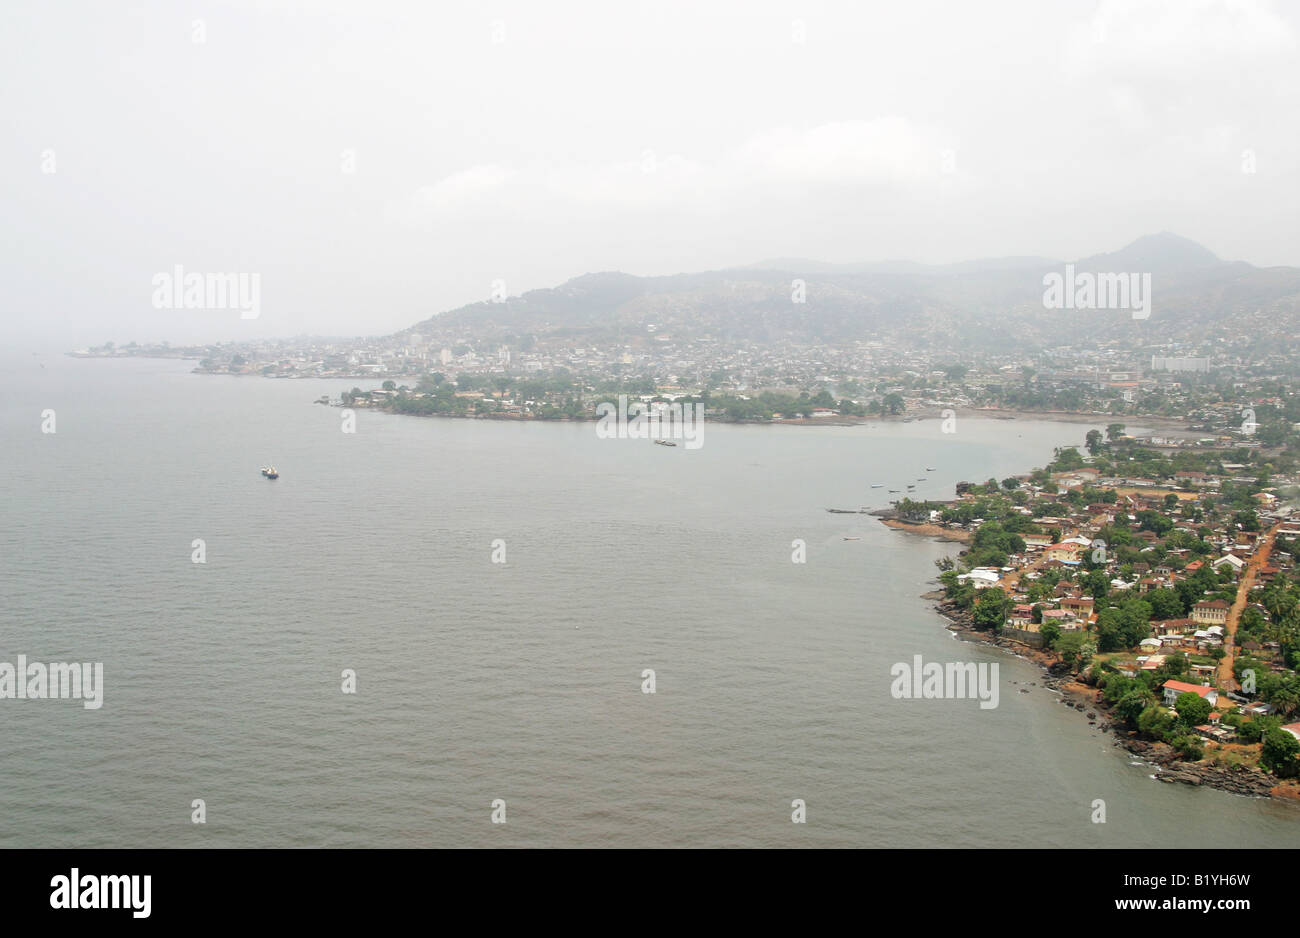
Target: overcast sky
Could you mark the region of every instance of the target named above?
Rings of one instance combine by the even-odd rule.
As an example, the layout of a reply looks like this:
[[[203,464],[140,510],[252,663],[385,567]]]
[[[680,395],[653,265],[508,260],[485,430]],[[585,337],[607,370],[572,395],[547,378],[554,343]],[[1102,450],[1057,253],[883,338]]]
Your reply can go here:
[[[0,189],[4,197],[3,328],[13,341],[49,344],[390,333],[430,314],[488,297],[498,278],[512,295],[598,269],[657,274],[746,264],[769,257],[942,262],[1025,253],[1070,259],[1119,248],[1141,234],[1170,230],[1200,242],[1222,257],[1261,265],[1300,264],[1300,25],[1294,8],[1263,2],[786,2],[522,3],[252,2],[135,3],[7,0],[0,12]],[[244,321],[236,311],[154,309],[152,278],[180,263],[187,271],[259,273],[261,318]]]

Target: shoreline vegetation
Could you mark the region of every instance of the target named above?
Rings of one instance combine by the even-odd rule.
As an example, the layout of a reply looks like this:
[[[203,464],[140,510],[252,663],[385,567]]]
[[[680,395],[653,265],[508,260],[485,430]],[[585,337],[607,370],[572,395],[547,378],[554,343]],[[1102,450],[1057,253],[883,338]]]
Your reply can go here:
[[[1156,431],[1178,431],[1191,438],[1209,428],[1192,426],[1186,417],[1144,412],[1127,404],[1117,411],[1003,406],[993,404],[910,402],[895,391],[869,401],[837,400],[824,390],[814,393],[775,389],[743,393],[719,391],[692,392],[687,389],[628,384],[603,389],[596,385],[583,389],[573,382],[562,388],[550,379],[495,375],[467,376],[467,381],[433,372],[421,375],[395,374],[378,389],[367,391],[355,386],[340,400],[319,400],[333,406],[364,407],[385,412],[424,416],[511,420],[596,421],[595,406],[625,393],[639,400],[678,404],[704,403],[706,419],[720,423],[830,427],[858,426],[885,420],[907,422],[951,419],[1035,419],[1066,423],[1095,423],[1100,420],[1123,419]],[[191,374],[284,380],[375,380],[373,375],[359,373],[319,374],[279,372],[274,364],[249,361],[236,354],[229,362],[216,363],[179,349],[159,348],[117,349],[110,343],[101,348],[65,352],[75,359],[151,358],[200,362]],[[395,379],[417,379],[414,387],[399,385]],[[537,399],[527,400],[530,388]]]
[[[1202,455],[1197,469],[1184,468],[1176,484],[1159,476],[1169,455],[1142,451],[1139,443],[1112,424],[1108,443],[1089,433],[1088,466],[1076,448],[1059,448],[1047,469],[982,486],[959,482],[957,499],[943,502],[903,500],[871,513],[892,529],[963,544],[957,557],[938,560],[940,588],[923,594],[959,640],[983,642],[1040,666],[1044,678],[1016,688],[1025,694],[1040,686],[1086,717],[1091,727],[1112,737],[1113,745],[1149,765],[1158,781],[1209,787],[1245,796],[1300,801],[1300,722],[1300,686],[1300,565],[1300,511],[1283,508],[1278,492],[1295,499],[1297,440],[1243,457],[1240,448]],[[1152,477],[1145,485],[1123,486],[1106,471],[1138,460]]]
[[[928,409],[913,413],[879,413],[849,416],[842,415],[799,417],[737,417],[705,410],[707,422],[756,426],[791,426],[825,428],[865,426],[880,422],[907,423],[944,420],[953,417],[957,419],[1040,420],[1049,422],[1094,425],[1101,420],[1112,420],[1114,415],[1046,410],[1015,410],[961,407],[949,409]],[[520,413],[466,410],[462,412],[414,411],[382,403],[330,401],[329,406],[358,407],[396,415],[459,419],[479,419],[504,421],[596,423],[600,418],[595,412],[595,402],[587,411],[569,412]],[[1184,419],[1141,414],[1128,417],[1150,430],[1184,434],[1189,439],[1202,432],[1193,430]],[[680,398],[669,403],[687,405],[703,401],[697,398]]]

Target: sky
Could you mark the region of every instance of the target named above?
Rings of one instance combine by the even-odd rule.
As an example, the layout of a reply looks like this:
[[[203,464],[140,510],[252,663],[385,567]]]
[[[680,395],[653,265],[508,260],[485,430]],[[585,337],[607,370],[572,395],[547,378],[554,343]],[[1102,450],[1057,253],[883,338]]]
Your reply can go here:
[[[597,270],[649,275],[722,268],[778,257],[843,262],[901,259],[935,263],[1020,254],[1072,259],[1117,249],[1144,234],[1171,230],[1231,260],[1300,266],[1300,8],[1260,1],[852,2],[459,3],[201,0],[192,3],[7,0],[0,12],[0,192],[4,200],[0,337],[9,343],[73,348],[107,341],[184,342],[388,333],[504,289],[510,296]],[[256,319],[232,309],[159,308],[156,276],[183,271],[256,275],[261,297]]]

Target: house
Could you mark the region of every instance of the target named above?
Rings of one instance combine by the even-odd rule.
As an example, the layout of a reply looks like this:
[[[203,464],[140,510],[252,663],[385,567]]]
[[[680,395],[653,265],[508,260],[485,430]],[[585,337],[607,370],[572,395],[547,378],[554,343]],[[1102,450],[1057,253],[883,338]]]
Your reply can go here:
[[[989,568],[976,568],[965,574],[961,574],[957,577],[959,581],[969,580],[976,590],[998,585],[1000,578],[1000,573]]]
[[[1191,618],[1177,618],[1179,619],[1160,620],[1150,623],[1154,634],[1161,637],[1166,636],[1181,635],[1193,629],[1195,624]]]
[[[1179,695],[1187,692],[1196,693],[1208,702],[1212,707],[1216,705],[1218,700],[1218,691],[1212,687],[1194,685],[1179,681],[1169,680],[1162,685],[1164,702],[1166,706],[1173,707]]]
[[[1022,628],[1032,623],[1032,606],[1028,604],[1017,604],[1013,608],[1007,620],[1007,626]]]
[[[1194,605],[1191,612],[1191,617],[1194,622],[1204,625],[1216,624],[1225,625],[1229,609],[1229,605],[1221,599],[1207,602],[1201,602]]]
[[[1084,596],[1080,597],[1068,597],[1061,600],[1061,608],[1074,614],[1077,618],[1086,619],[1091,615],[1094,607],[1094,599],[1090,596]]]
[[[1043,624],[1054,623],[1063,631],[1074,631],[1080,628],[1079,622],[1071,612],[1063,609],[1044,609],[1041,614]]]
[[[1230,566],[1234,572],[1238,572],[1247,564],[1241,558],[1233,554],[1226,554],[1212,563],[1212,567],[1216,570],[1220,569],[1224,565]]]
[[[1230,742],[1236,738],[1237,734],[1234,728],[1227,726],[1221,725],[1219,713],[1210,713],[1207,724],[1194,727],[1194,732],[1203,737],[1220,742]]]
[[[1045,547],[1044,552],[1046,559],[1058,561],[1065,563],[1078,563],[1084,547],[1078,543],[1063,542]]]

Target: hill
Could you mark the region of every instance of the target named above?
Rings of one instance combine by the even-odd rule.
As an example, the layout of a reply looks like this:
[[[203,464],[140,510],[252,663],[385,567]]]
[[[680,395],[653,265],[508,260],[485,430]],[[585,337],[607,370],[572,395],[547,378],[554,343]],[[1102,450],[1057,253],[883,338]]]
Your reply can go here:
[[[1137,341],[1195,343],[1231,323],[1243,328],[1300,323],[1300,267],[1258,268],[1246,263],[1223,261],[1199,244],[1170,233],[1143,236],[1120,250],[1073,261],[1076,272],[1151,274],[1152,310],[1149,320],[1136,320],[1125,310],[1056,310],[1044,306],[1044,276],[1065,271],[1065,262],[1037,257],[994,258],[947,265],[888,262],[836,264],[797,259],[779,259],[731,269],[648,277],[612,272],[584,274],[556,287],[535,290],[497,302],[479,302],[433,316],[400,333],[454,340],[570,339],[579,345],[669,335],[733,343],[815,345],[884,340],[900,347],[980,348],[1018,342],[1041,347],[1076,342]],[[798,302],[798,280],[803,282],[804,302]]]

